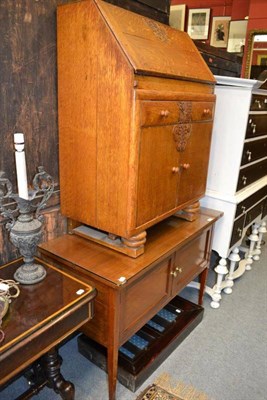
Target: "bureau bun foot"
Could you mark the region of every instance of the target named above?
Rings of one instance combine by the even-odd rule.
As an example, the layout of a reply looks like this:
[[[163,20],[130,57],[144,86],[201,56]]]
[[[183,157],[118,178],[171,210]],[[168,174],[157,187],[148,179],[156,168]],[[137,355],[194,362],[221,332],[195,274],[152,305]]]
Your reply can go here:
[[[80,225],[72,230],[72,233],[99,244],[129,256],[129,257],[136,258],[145,252],[144,246],[146,242],[146,231],[142,231],[142,232],[136,235],[132,236],[128,238],[124,238],[111,233],[108,233],[82,225]]]
[[[201,202],[197,201],[196,202],[186,207],[182,210],[179,211],[175,214],[174,215],[182,219],[184,219],[191,222],[197,219],[200,211],[200,203]]]
[[[127,252],[126,254],[130,256],[135,258],[144,253],[144,246],[146,242],[146,231],[144,231],[140,233],[129,238],[123,238],[122,236],[121,240]]]

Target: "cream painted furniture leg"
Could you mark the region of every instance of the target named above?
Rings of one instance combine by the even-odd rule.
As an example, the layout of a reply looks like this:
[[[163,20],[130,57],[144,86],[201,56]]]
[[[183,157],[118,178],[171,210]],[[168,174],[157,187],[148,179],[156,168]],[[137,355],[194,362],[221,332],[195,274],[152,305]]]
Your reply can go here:
[[[231,294],[233,290],[234,280],[242,276],[247,271],[251,270],[253,262],[260,259],[262,241],[264,233],[267,232],[265,220],[258,223],[254,223],[252,231],[248,238],[250,244],[248,249],[241,246],[235,247],[227,258],[221,258],[218,264],[214,269],[217,275],[216,284],[212,287],[206,286],[204,292],[210,296],[212,300],[210,304],[212,308],[216,309],[220,307],[221,293],[222,291],[227,294]],[[197,289],[201,288],[200,287],[199,283],[193,281],[187,286]],[[241,260],[239,253],[240,249],[245,252],[245,258]],[[229,273],[227,266],[227,260],[230,260]]]
[[[227,286],[224,290],[225,293],[227,294],[231,294],[232,292],[232,288],[234,284],[234,273],[236,266],[236,265],[241,259],[239,255],[239,251],[238,247],[235,247],[231,253],[229,257],[230,262],[230,266],[229,273],[230,274],[226,275],[226,282]]]

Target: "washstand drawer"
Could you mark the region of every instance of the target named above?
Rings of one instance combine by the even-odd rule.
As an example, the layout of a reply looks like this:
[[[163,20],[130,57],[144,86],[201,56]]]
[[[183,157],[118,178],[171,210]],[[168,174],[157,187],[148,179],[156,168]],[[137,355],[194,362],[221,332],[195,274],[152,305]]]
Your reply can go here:
[[[267,95],[263,95],[253,94],[252,97],[250,110],[253,111],[267,111]]]
[[[267,167],[267,159],[266,159],[259,162],[244,168],[240,170],[239,175],[237,186],[237,191],[238,191],[244,188],[266,175]]]
[[[231,247],[236,243],[242,238],[243,230],[245,222],[246,215],[244,214],[238,219],[234,222],[232,231],[232,235],[229,248],[230,247]]]
[[[173,124],[178,122],[179,114],[179,109],[178,102],[172,101],[143,101],[141,104],[141,126],[145,126],[166,125]]]
[[[244,145],[242,157],[241,161],[241,165],[244,165],[252,162],[265,157],[267,154],[267,136],[266,138],[248,142],[247,141]]]
[[[235,218],[246,212],[257,203],[262,199],[264,199],[267,195],[267,186],[265,186],[257,191],[247,198],[238,204],[236,210]]]
[[[213,120],[214,110],[214,103],[212,102],[192,102],[192,121],[209,121]]]
[[[248,120],[246,135],[246,138],[253,138],[258,136],[267,135],[267,112],[263,113],[265,114],[250,114]]]

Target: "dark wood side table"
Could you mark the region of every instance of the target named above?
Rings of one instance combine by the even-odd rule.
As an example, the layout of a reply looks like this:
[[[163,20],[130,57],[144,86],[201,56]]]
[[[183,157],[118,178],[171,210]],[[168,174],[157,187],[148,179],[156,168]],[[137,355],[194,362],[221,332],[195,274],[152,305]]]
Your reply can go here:
[[[147,242],[145,246],[145,253],[134,259],[78,236],[68,234],[42,244],[38,247],[43,257],[59,267],[85,279],[99,291],[95,303],[95,314],[94,319],[82,327],[83,333],[96,342],[107,348],[107,366],[109,382],[109,400],[115,399],[118,364],[118,354],[119,348],[160,310],[167,304],[190,282],[199,275],[201,289],[199,293],[199,301],[201,305],[210,258],[212,232],[214,224],[223,214],[215,210],[202,209],[197,219],[191,223],[173,216],[165,220],[149,229]]]
[[[3,320],[2,327],[5,337],[0,347],[0,387],[41,357],[40,366],[46,379],[46,384],[60,394],[63,399],[69,400],[74,399],[74,386],[71,382],[65,381],[60,372],[60,360],[55,346],[92,318],[93,314],[93,304],[96,290],[88,285],[42,261],[37,258],[38,262],[43,264],[47,272],[47,276],[42,282],[32,285],[19,285],[20,295],[10,303],[9,309]],[[0,267],[0,279],[13,279],[14,272],[23,261],[20,259]]]

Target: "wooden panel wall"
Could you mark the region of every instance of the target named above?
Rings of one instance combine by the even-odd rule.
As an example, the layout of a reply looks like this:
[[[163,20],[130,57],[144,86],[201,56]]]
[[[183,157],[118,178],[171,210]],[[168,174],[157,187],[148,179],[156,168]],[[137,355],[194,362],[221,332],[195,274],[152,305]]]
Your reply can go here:
[[[28,179],[30,183],[36,171],[37,166],[43,165],[48,173],[54,177],[58,189],[51,199],[45,212],[45,232],[44,239],[50,239],[66,231],[66,220],[60,213],[59,188],[57,110],[57,80],[56,57],[56,11],[57,5],[67,3],[74,0],[0,0],[0,7],[0,166],[0,171],[5,171],[16,192],[16,176],[13,143],[13,133],[18,132],[23,132],[25,136],[25,145]],[[156,19],[161,19],[168,21],[169,0],[157,0],[154,4],[153,0],[108,0],[116,4],[146,15]],[[7,232],[4,226],[5,222],[0,216],[0,264],[14,259],[18,254],[15,248],[9,241]],[[159,7],[163,2],[164,10]]]
[[[38,165],[42,165],[53,177],[58,187],[58,154],[56,62],[56,7],[65,1],[47,0],[0,0],[0,7],[0,144],[0,170],[5,171],[12,184],[16,193],[16,179],[13,143],[13,133],[18,132],[23,132],[25,136],[25,145],[28,179],[30,184]],[[45,212],[45,233],[44,238],[51,238],[60,234],[65,231],[66,221],[60,214],[59,207],[59,191],[57,190],[51,199]],[[7,232],[2,218],[0,224],[0,264],[15,258],[18,252],[9,241]]]

